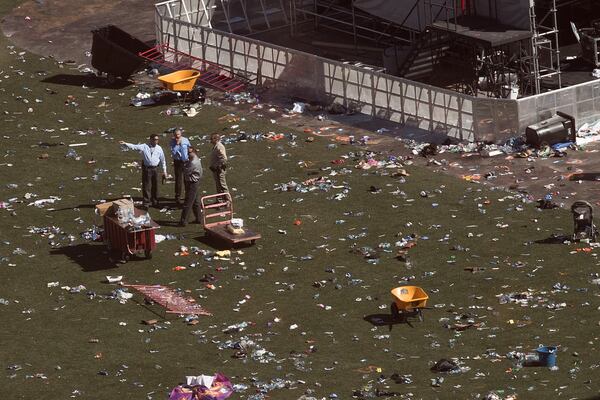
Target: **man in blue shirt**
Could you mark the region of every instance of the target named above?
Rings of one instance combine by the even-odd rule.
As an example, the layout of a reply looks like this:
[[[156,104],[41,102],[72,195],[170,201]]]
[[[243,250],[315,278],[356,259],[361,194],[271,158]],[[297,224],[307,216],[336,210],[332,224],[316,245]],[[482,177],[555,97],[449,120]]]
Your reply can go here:
[[[182,136],[183,130],[182,128],[178,128],[173,132],[173,136],[170,142],[171,153],[173,158],[175,185],[175,200],[178,206],[182,206],[181,200],[181,196],[184,183],[184,166],[186,161],[188,161],[188,148],[190,148],[190,143],[188,139]]]
[[[159,140],[159,135],[153,133],[149,138],[148,144],[135,144],[127,143],[119,140],[119,144],[123,145],[132,150],[136,150],[142,154],[142,182],[143,204],[146,208],[151,204],[155,207],[159,207],[158,196],[158,168],[161,167],[163,177],[167,177],[167,172],[165,158],[163,150],[158,144]]]

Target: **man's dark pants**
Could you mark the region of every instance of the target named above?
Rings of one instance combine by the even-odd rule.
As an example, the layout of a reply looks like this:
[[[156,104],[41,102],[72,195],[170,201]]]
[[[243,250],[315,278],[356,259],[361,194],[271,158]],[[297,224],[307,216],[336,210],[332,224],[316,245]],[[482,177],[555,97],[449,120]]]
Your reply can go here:
[[[175,190],[175,199],[178,203],[182,198],[182,194],[184,186],[184,166],[185,162],[181,160],[174,160],[174,168]]]
[[[184,225],[188,222],[190,211],[193,211],[196,221],[200,221],[201,212],[200,199],[200,182],[185,181],[185,201],[182,212],[181,217],[180,223]]]
[[[146,206],[158,203],[158,167],[148,167],[144,165],[142,167],[142,181],[143,203]]]

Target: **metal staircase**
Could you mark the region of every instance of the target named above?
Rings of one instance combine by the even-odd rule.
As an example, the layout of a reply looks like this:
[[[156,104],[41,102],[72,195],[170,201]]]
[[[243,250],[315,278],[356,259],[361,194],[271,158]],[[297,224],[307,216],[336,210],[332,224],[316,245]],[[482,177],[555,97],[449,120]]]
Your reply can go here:
[[[415,80],[419,80],[427,77],[431,75],[435,67],[445,55],[450,48],[448,34],[436,32],[430,30],[424,32],[412,47],[405,60],[400,68],[399,75],[408,79]]]
[[[257,1],[239,0],[200,0],[208,6],[214,3],[214,12],[211,21],[213,28],[229,31],[231,33],[252,33],[279,27],[288,23],[288,15],[286,11],[286,5],[283,0],[261,0]]]

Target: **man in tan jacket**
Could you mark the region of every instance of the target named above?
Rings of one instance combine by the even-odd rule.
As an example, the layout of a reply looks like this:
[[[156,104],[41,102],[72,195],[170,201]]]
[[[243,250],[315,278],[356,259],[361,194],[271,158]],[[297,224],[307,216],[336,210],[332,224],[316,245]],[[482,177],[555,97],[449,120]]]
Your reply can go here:
[[[210,160],[209,169],[213,172],[213,176],[215,181],[217,193],[224,193],[229,191],[227,186],[226,179],[227,157],[225,148],[220,140],[220,136],[217,132],[210,135],[210,140],[213,145],[212,151],[210,155]]]

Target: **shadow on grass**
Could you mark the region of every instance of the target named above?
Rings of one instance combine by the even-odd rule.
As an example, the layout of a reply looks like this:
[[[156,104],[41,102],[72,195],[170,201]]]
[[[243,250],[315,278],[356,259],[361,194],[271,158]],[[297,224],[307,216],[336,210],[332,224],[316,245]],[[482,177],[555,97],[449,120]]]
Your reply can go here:
[[[167,320],[168,316],[174,314],[168,314],[165,309],[160,306],[157,305],[153,302],[148,302],[145,298],[141,301],[134,298],[133,302],[143,307],[150,312],[160,318],[164,320]],[[160,311],[156,311],[157,306]]]
[[[196,237],[194,239],[214,249],[219,251],[224,250],[238,249],[242,249],[249,248],[255,245],[247,242],[244,242],[235,244],[214,236],[209,236],[204,234],[204,235]],[[202,227],[202,224],[197,226]]]
[[[119,265],[111,258],[106,246],[99,244],[84,243],[72,246],[66,246],[49,251],[51,255],[65,255],[74,262],[80,265],[84,272],[90,272],[115,268]]]
[[[104,88],[121,89],[131,85],[131,81],[118,80],[110,85],[106,79],[90,74],[83,75],[77,74],[57,74],[42,80],[42,82],[64,85],[76,86],[80,87],[84,85],[93,88]]]
[[[572,239],[573,238],[567,235],[560,235],[552,234],[551,236],[545,239],[541,239],[534,241],[534,243],[539,244],[564,244],[565,241],[571,241]]]
[[[155,220],[153,221],[162,226],[176,227],[179,226],[179,221],[177,220]]]
[[[160,197],[160,195],[158,199],[159,201],[159,208],[157,209],[161,209],[165,207],[172,210],[177,211],[181,211],[182,209],[183,208],[179,207],[174,199],[170,198]],[[144,200],[140,196],[139,201],[140,201]],[[138,201],[135,197],[133,201]]]
[[[371,314],[364,317],[363,316],[363,320],[370,323],[374,326],[388,326],[391,332],[393,325],[405,324],[413,328],[413,326],[410,321],[406,318],[396,317],[391,314]]]

